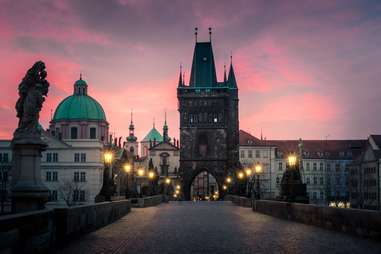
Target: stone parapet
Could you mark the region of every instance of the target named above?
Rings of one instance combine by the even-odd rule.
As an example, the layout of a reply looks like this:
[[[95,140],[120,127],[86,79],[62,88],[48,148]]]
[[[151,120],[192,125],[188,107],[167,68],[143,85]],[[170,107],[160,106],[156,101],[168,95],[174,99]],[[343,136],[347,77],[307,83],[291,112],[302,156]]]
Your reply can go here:
[[[137,208],[141,208],[159,205],[160,204],[164,202],[168,202],[168,197],[164,195],[154,195],[156,196],[152,196],[141,198],[135,198],[131,199],[131,203],[132,207]]]
[[[251,207],[252,205],[252,200],[249,198],[240,196],[232,195],[226,195],[224,199],[228,201],[230,201],[236,205],[244,207]]]
[[[131,206],[129,199],[121,201],[106,202],[89,205],[80,206],[65,208],[50,209],[0,216],[0,253],[46,253],[57,245],[59,245],[69,239],[94,230],[107,225],[117,220],[130,212]]]
[[[314,205],[293,203],[267,200],[256,200],[253,205],[253,211],[262,213],[282,219],[290,220],[321,227],[328,229],[370,238],[381,239],[381,211],[366,210],[360,209],[341,208],[325,207]]]

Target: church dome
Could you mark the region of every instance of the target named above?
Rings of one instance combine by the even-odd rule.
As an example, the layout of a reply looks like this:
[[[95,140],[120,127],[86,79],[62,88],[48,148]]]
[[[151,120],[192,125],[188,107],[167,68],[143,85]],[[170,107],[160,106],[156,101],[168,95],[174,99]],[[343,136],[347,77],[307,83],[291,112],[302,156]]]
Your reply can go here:
[[[71,121],[75,120],[76,121],[90,120],[97,121],[106,121],[106,117],[103,109],[101,105],[93,98],[87,95],[87,83],[81,78],[75,82],[74,87],[74,94],[66,98],[60,103],[56,109],[53,117],[53,121],[61,121],[59,120]]]

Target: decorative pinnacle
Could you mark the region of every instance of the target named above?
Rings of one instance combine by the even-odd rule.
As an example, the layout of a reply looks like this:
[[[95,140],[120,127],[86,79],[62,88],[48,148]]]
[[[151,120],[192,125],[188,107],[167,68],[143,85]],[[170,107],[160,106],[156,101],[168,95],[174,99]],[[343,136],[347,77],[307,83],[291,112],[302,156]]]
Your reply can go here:
[[[82,73],[80,71],[80,80],[82,80]]]
[[[212,28],[210,27],[208,28],[209,32],[209,39],[211,43]]]
[[[199,28],[195,27],[195,41],[197,42],[198,29]]]

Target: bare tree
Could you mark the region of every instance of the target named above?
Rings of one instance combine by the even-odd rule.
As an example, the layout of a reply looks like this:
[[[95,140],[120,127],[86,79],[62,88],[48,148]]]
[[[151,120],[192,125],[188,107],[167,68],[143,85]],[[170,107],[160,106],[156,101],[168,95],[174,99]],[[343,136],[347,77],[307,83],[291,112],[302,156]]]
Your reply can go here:
[[[80,190],[81,190],[79,182],[72,181],[68,180],[63,180],[65,181],[62,181],[58,189],[60,195],[65,202],[67,206],[74,206],[78,204],[78,200],[74,200],[74,195],[75,191],[78,191],[78,194]]]

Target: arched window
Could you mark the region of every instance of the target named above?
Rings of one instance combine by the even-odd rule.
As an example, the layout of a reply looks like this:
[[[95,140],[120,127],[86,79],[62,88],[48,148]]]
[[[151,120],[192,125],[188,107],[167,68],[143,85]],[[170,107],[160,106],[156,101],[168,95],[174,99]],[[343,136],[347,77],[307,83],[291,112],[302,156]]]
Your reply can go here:
[[[77,139],[78,137],[78,128],[76,127],[71,127],[71,139]]]

